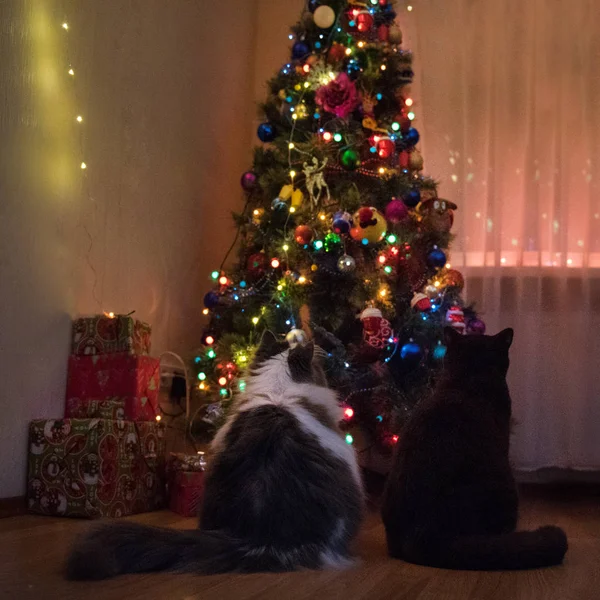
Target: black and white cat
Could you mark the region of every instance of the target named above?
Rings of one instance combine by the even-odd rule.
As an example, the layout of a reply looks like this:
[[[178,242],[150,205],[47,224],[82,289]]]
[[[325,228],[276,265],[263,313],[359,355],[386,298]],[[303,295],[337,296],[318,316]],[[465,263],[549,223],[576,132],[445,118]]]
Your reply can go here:
[[[213,442],[214,455],[207,475],[205,494],[198,530],[184,531],[148,527],[133,523],[106,524],[93,529],[76,542],[67,563],[67,577],[74,579],[102,579],[128,573],[170,570],[201,573],[283,571],[305,568],[342,568],[351,565],[349,545],[357,533],[361,520],[364,500],[359,470],[353,448],[347,444],[338,428],[340,410],[334,393],[326,387],[326,378],[315,357],[315,349],[312,343],[290,347],[266,332],[249,374],[246,390]]]

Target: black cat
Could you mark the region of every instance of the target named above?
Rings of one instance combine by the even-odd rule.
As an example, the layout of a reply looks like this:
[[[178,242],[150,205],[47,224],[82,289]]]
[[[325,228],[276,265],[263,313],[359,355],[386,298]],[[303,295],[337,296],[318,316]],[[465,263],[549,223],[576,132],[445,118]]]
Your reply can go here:
[[[495,336],[462,336],[449,327],[445,334],[448,349],[444,372],[432,397],[421,404],[410,418],[402,434],[386,488],[382,513],[390,556],[417,564],[448,569],[487,570],[529,569],[561,564],[567,549],[567,537],[561,529],[549,526],[533,531],[515,532],[519,512],[517,490],[509,462],[509,444],[511,417],[511,399],[506,381],[513,331],[508,329]]]
[[[102,579],[126,573],[173,570],[202,573],[272,571],[330,567],[339,568],[351,565],[349,545],[358,530],[362,516],[363,496],[359,472],[353,448],[347,444],[337,426],[342,414],[334,393],[326,387],[325,375],[316,361],[313,343],[292,348],[266,333],[247,380],[246,389],[213,442],[214,455],[208,472],[199,530],[180,531],[147,527],[133,523],[109,524],[93,529],[76,543],[67,564],[67,577],[74,579]]]

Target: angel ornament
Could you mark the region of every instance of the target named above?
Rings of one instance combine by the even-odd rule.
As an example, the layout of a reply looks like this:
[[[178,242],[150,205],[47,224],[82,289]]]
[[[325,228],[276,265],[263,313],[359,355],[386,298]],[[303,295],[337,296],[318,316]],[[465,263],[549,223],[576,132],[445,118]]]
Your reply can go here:
[[[321,164],[316,157],[313,157],[311,167],[306,161],[303,166],[303,172],[306,178],[306,186],[310,197],[311,203],[314,207],[317,207],[319,201],[324,190],[325,190],[328,202],[331,198],[329,187],[324,178],[324,171],[328,162],[328,158],[325,158]]]

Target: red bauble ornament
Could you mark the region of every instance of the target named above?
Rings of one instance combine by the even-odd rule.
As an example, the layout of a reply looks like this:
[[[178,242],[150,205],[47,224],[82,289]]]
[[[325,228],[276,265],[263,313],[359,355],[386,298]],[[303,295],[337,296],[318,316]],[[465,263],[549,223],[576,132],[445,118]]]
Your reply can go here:
[[[358,31],[364,33],[369,32],[372,28],[374,24],[374,18],[369,12],[365,11],[358,14],[356,18],[357,27]]]
[[[314,235],[312,230],[309,226],[305,225],[301,225],[296,228],[294,233],[295,239],[298,244],[305,245],[310,243]]]
[[[385,211],[385,215],[387,220],[392,223],[398,223],[402,221],[408,217],[409,213],[408,209],[404,203],[400,200],[394,198],[390,202],[386,207]]]
[[[395,149],[395,145],[393,141],[388,137],[382,138],[377,142],[377,153],[380,158],[389,158],[393,153]]]
[[[399,155],[399,167],[402,169],[408,169],[410,158],[410,153],[406,151],[402,151]]]
[[[327,55],[327,60],[331,63],[338,62],[342,60],[346,57],[346,49],[343,45],[338,43],[334,43],[331,47]]]
[[[387,25],[383,24],[378,27],[378,37],[379,41],[383,42],[387,42],[389,38],[389,28]]]
[[[247,262],[247,270],[250,276],[254,278],[259,278],[264,274],[267,262],[265,254],[261,252],[259,252],[249,256]]]

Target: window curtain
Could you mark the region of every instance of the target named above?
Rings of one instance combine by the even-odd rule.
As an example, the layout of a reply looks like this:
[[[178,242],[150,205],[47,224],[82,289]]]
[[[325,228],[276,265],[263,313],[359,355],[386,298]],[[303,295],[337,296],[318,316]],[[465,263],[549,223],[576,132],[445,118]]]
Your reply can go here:
[[[516,423],[513,440],[513,460],[519,470],[533,470],[550,467],[600,471],[600,177],[600,11],[596,0],[452,0],[413,0],[410,12],[405,5],[399,12],[407,46],[415,52],[414,110],[427,172],[440,180],[439,195],[458,203],[451,263],[467,275],[466,297],[476,300],[491,333],[509,325],[516,329],[510,377]]]

